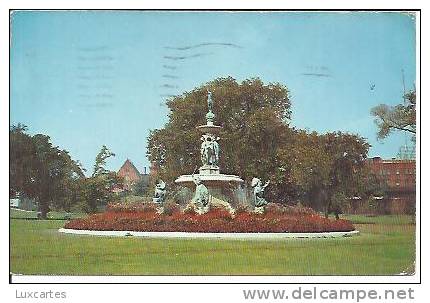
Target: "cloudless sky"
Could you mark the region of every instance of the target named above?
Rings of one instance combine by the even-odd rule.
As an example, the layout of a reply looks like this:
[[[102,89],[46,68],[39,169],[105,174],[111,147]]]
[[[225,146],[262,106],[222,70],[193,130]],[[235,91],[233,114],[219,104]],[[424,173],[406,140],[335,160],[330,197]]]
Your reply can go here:
[[[280,82],[290,89],[292,104],[292,125],[321,133],[339,130],[358,134],[366,138],[371,145],[369,156],[395,157],[400,146],[411,140],[401,133],[393,134],[382,142],[376,140],[376,127],[369,109],[381,103],[394,105],[403,101],[402,68],[407,91],[415,85],[415,21],[413,16],[400,13],[273,12],[250,12],[86,11],[69,11],[45,12],[19,11],[13,13],[11,19],[11,89],[10,110],[11,124],[22,123],[28,125],[30,134],[41,133],[50,135],[54,144],[69,151],[73,159],[80,160],[89,172],[102,145],[107,145],[117,156],[108,162],[108,169],[117,170],[128,157],[141,172],[149,165],[146,155],[146,140],[150,129],[161,128],[167,121],[168,109],[162,104],[168,95],[180,94],[218,77],[231,76],[239,81],[252,77],[259,77],[265,82]]]

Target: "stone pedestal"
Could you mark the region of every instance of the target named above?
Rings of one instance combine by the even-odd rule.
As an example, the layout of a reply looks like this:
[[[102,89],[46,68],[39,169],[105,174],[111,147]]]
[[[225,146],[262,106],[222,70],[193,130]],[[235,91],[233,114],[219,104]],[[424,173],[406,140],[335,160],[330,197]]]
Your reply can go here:
[[[205,165],[199,168],[199,174],[202,175],[209,175],[220,174],[220,170],[218,166],[215,166]]]

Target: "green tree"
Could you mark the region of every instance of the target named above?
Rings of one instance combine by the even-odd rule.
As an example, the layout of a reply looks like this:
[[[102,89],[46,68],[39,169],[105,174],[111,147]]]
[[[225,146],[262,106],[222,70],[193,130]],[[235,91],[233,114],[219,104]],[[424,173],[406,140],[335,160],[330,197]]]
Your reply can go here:
[[[150,182],[149,178],[143,177],[135,183],[132,190],[134,195],[139,196],[145,196],[149,194],[149,186]]]
[[[99,176],[107,173],[108,172],[105,167],[107,159],[116,155],[110,151],[105,145],[103,145],[99,153],[97,154],[93,170],[92,176]]]
[[[362,176],[361,172],[365,167],[368,150],[370,146],[364,139],[356,135],[337,132],[326,134],[324,137],[326,150],[331,156],[332,165],[330,170],[329,185],[327,189],[328,198],[325,209],[325,215],[327,216],[330,211],[338,212],[340,206],[334,202],[334,198],[342,195],[345,197],[349,197],[359,195],[358,191],[360,188],[359,184],[361,180]]]
[[[330,133],[324,135],[320,135],[315,132],[309,133],[302,131],[298,131],[294,137],[294,141],[290,143],[291,150],[287,153],[292,159],[287,161],[291,168],[291,186],[296,188],[296,194],[299,199],[316,209],[323,209],[326,216],[331,212],[339,214],[344,204],[347,200],[345,197],[360,195],[364,188],[361,184],[369,145],[364,139],[356,135],[338,132]]]
[[[115,156],[104,144],[96,157],[92,175],[88,178],[85,181],[81,186],[81,199],[83,203],[82,209],[88,213],[94,213],[98,211],[100,207],[106,206],[108,202],[113,201],[115,197],[111,190],[116,186],[122,186],[122,179],[114,172],[110,172],[105,168],[107,159],[111,157]]]
[[[396,130],[411,133],[415,136],[416,132],[416,91],[412,90],[404,95],[404,104],[399,104],[395,106],[390,106],[385,104],[381,104],[371,109],[371,113],[375,118],[375,122],[378,128],[377,138],[382,140],[392,133],[391,132]]]
[[[326,202],[327,198],[325,193],[330,184],[330,174],[333,163],[332,158],[329,152],[326,148],[323,136],[320,135],[315,132],[309,133],[303,130],[298,130],[293,137],[293,139],[288,145],[284,153],[283,161],[285,162],[285,166],[290,168],[290,186],[294,191],[294,197],[315,209],[321,209]]]
[[[34,164],[35,156],[34,146],[32,138],[29,134],[26,133],[28,128],[24,125],[19,123],[18,125],[12,125],[10,129],[10,153],[9,157],[10,161],[10,192],[11,196],[21,193],[25,194],[32,191],[32,172]]]
[[[26,133],[27,127],[23,125],[19,124],[16,126],[12,126],[10,130],[10,166],[11,192],[22,194],[36,201],[42,218],[46,218],[51,208],[62,208],[70,206],[77,203],[75,182],[83,177],[83,173],[80,165],[71,158],[67,151],[59,149],[57,146],[53,146],[48,135],[38,134],[31,136]]]

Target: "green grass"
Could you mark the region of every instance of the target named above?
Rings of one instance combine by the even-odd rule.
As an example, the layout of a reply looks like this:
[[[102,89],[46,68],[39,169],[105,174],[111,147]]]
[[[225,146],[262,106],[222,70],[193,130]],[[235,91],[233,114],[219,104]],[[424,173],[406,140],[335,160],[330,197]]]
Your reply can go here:
[[[403,225],[412,224],[413,222],[413,217],[410,215],[380,215],[376,216],[368,215],[341,215],[341,218],[344,218],[349,220],[355,224],[380,224],[399,225]]]
[[[36,219],[37,217],[37,211],[25,211],[17,209],[11,208],[10,211],[10,218],[17,219]],[[85,213],[68,213],[64,211],[52,211],[48,213],[48,219],[64,219],[68,214],[70,218],[77,218],[82,217],[86,215]]]
[[[360,236],[338,239],[301,239],[258,241],[207,240],[197,239],[180,240],[176,239],[148,239],[128,237],[123,238],[84,236],[58,233],[58,229],[64,225],[65,221],[11,219],[11,272],[22,274],[89,275],[391,275],[398,274],[412,266],[415,256],[415,225],[407,224],[382,224],[378,218],[373,218],[373,224],[356,224],[357,229],[361,231]],[[382,221],[392,222],[387,218]]]

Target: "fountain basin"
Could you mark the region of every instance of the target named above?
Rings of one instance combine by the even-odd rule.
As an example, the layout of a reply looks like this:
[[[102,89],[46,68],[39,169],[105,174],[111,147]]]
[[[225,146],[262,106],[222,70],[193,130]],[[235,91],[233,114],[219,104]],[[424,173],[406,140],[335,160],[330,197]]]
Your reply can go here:
[[[208,173],[200,174],[195,174],[194,177],[199,177],[202,182],[207,188],[211,196],[223,201],[227,202],[230,206],[235,207],[241,204],[246,203],[246,195],[244,190],[241,185],[244,181],[239,177],[235,175],[229,175],[218,173]],[[195,186],[193,179],[193,175],[182,175],[176,179],[175,183],[183,186],[189,188],[193,193]]]
[[[205,134],[206,133],[218,135],[222,127],[220,126],[205,124],[207,125],[203,125],[196,127],[201,133]]]
[[[227,185],[226,183],[237,186],[244,182],[239,176],[233,175],[229,175],[217,173],[213,173],[211,174],[198,174],[194,175],[194,177],[199,177],[206,186],[217,185]],[[195,187],[194,180],[193,182],[193,175],[180,175],[175,181],[175,183],[194,188]]]

